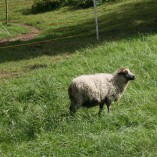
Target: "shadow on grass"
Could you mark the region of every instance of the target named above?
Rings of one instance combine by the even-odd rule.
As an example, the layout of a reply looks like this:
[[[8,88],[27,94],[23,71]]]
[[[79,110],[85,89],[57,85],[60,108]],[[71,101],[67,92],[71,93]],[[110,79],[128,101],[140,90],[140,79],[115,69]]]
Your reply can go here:
[[[116,10],[111,11],[113,12],[107,13],[105,12],[106,10],[104,9],[104,13],[99,19],[100,41],[96,41],[95,32],[95,26],[93,20],[89,20],[85,22],[78,25],[73,26],[69,26],[51,30],[49,30],[46,37],[30,41],[28,42],[32,42],[34,41],[51,39],[67,37],[67,36],[80,35],[72,38],[64,39],[60,40],[41,43],[28,46],[16,47],[12,48],[0,49],[0,63],[8,61],[16,61],[20,60],[33,58],[44,55],[53,56],[68,53],[74,53],[76,50],[85,48],[91,45],[94,46],[100,45],[103,41],[111,41],[125,39],[129,38],[136,37],[140,34],[144,34],[155,33],[157,32],[157,3],[153,0],[148,1],[138,2],[123,3],[123,5],[119,5]],[[7,43],[10,44],[22,44],[27,42],[15,42],[13,43]]]
[[[37,11],[32,10],[32,8],[19,10],[20,13],[21,11],[22,15],[34,15],[41,14],[49,12],[58,10],[59,9],[61,8],[59,7],[57,8],[52,9],[52,8],[40,11],[37,10]]]

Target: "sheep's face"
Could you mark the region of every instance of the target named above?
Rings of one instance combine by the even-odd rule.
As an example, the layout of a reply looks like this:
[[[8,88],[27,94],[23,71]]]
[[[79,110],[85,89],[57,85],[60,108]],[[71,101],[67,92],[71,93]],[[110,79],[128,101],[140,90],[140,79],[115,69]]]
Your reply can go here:
[[[127,80],[129,81],[130,80],[134,80],[135,78],[134,74],[129,71],[131,70],[124,68],[118,70],[118,74],[122,76]]]

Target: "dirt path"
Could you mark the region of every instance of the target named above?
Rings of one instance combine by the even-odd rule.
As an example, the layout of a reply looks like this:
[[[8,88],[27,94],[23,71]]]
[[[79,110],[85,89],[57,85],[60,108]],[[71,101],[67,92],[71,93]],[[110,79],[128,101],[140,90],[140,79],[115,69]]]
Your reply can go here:
[[[22,41],[26,41],[30,40],[34,38],[42,32],[38,29],[34,27],[22,24],[16,24],[18,25],[29,29],[31,31],[27,34],[19,34],[15,37],[14,37],[3,39],[0,40],[0,44],[8,44],[6,43],[17,41],[17,40]]]

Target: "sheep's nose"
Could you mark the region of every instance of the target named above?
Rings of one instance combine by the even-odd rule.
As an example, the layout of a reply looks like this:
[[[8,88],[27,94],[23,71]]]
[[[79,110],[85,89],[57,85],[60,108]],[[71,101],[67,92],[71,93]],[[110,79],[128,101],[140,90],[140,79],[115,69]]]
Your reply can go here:
[[[134,80],[136,78],[133,74],[132,76],[132,80]]]

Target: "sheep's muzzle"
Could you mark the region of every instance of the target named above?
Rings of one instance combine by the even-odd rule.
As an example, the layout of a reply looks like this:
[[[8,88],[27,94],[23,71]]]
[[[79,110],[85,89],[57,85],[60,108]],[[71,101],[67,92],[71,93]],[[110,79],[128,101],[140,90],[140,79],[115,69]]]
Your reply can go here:
[[[135,80],[135,76],[133,75],[132,75],[127,79],[131,80]]]

